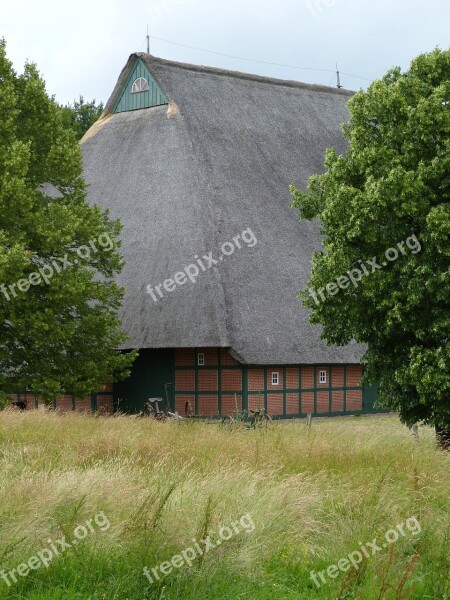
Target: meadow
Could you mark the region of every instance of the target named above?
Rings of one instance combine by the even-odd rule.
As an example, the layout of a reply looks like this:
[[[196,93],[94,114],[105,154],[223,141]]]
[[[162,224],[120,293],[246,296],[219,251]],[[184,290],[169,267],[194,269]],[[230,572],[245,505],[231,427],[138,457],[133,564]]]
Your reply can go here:
[[[449,599],[450,481],[450,454],[436,449],[433,429],[420,427],[418,443],[395,415],[315,419],[309,431],[303,421],[277,422],[267,430],[227,429],[217,424],[161,422],[124,416],[106,417],[38,411],[20,412],[8,410],[0,412],[0,570],[0,598],[37,600],[256,599],[342,599],[380,600],[405,598],[439,600]],[[206,550],[205,538],[215,543]]]

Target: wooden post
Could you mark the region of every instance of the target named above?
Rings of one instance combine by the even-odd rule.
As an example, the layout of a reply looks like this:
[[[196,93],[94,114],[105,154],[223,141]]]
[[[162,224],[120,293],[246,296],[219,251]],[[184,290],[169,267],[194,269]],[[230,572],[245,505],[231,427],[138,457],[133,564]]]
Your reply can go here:
[[[415,423],[412,427],[412,431],[414,438],[415,442],[418,443],[419,443],[419,434],[418,425],[416,424]]]
[[[312,415],[311,413],[307,413],[306,422],[306,426],[309,431],[311,428],[312,419]]]

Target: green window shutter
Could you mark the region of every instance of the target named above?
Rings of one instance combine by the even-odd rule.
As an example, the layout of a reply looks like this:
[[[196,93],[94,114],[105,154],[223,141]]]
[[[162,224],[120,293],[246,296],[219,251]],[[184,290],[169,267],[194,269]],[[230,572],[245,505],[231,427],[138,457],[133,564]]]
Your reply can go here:
[[[113,112],[117,113],[164,105],[168,104],[167,98],[150,73],[140,58],[135,64],[128,77],[117,99]],[[144,78],[148,83],[148,90],[134,93],[132,93],[132,87],[134,82],[140,78]]]

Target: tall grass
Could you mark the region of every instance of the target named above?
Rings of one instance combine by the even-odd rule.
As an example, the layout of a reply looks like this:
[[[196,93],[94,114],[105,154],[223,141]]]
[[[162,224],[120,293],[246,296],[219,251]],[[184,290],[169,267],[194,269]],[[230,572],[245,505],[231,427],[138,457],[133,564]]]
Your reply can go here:
[[[76,414],[0,412],[0,568],[10,571],[65,534],[68,540],[76,526],[103,511],[112,526],[105,532],[97,531],[50,563],[49,567],[35,570],[10,587],[0,578],[0,598],[68,600],[221,599],[235,598],[262,599],[348,599],[381,600],[391,598],[446,599],[449,591],[450,456],[436,449],[433,430],[421,428],[419,445],[394,416],[316,420],[309,432],[302,422],[277,422],[269,430],[222,429],[220,425],[201,423],[162,423],[126,417],[98,418]],[[143,567],[156,567],[206,535],[216,536],[221,526],[228,526],[248,513],[256,526],[253,532],[242,531],[192,563],[151,584],[143,574]],[[318,588],[310,577],[310,571],[320,572],[374,538],[381,542],[385,532],[415,515],[422,529],[415,537],[409,531],[388,548],[362,561],[359,565]]]

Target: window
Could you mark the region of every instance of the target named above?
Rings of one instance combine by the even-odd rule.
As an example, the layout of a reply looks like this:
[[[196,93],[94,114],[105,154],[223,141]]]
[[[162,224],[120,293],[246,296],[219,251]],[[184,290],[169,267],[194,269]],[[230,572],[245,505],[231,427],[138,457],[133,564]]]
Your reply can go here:
[[[319,380],[320,384],[324,384],[327,383],[327,374],[325,370],[321,370],[319,373]]]
[[[149,86],[148,82],[144,77],[143,79],[142,77],[135,80],[132,86],[131,94],[147,91],[149,90]]]
[[[200,366],[204,366],[205,364],[205,357],[204,353],[198,353],[197,359],[197,364]]]
[[[272,385],[279,385],[279,373],[277,372],[273,372],[272,375]]]

